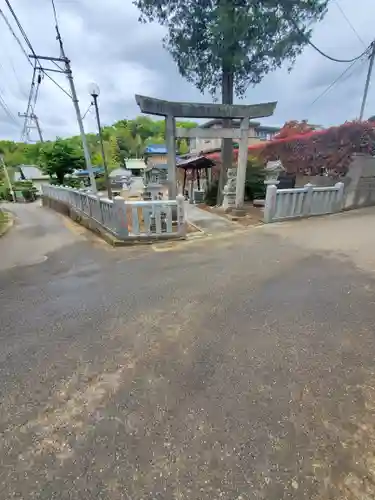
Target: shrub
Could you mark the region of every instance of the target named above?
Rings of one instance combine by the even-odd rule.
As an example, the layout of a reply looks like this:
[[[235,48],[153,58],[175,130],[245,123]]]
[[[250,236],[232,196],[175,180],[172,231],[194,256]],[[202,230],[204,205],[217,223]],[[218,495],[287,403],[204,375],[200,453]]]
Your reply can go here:
[[[211,183],[207,189],[205,195],[205,203],[210,206],[215,206],[217,201],[218,181],[216,180]]]
[[[245,200],[250,201],[257,199],[261,199],[265,198],[266,188],[264,183],[265,177],[265,173],[263,164],[254,158],[249,158],[247,166],[246,174],[245,187]]]
[[[3,184],[1,185],[0,186],[0,200],[9,200],[10,194],[10,189],[6,186]]]
[[[68,177],[64,179],[64,186],[69,187],[76,189],[78,189],[82,186],[81,185],[82,180],[78,178],[72,177]]]
[[[106,191],[107,189],[106,180],[104,176],[96,178],[96,186],[98,191]]]
[[[26,202],[27,201],[32,201],[36,199],[36,197],[35,192],[31,189],[23,189],[22,191],[22,195]]]
[[[29,190],[33,189],[33,182],[29,180],[25,180],[23,181],[17,181],[13,183],[13,188],[14,190],[18,190],[29,189]]]

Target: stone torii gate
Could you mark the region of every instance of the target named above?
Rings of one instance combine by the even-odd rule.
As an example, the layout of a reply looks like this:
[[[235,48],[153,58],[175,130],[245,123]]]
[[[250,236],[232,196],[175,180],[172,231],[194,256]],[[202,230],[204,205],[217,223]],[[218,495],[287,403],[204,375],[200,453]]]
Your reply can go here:
[[[166,123],[166,137],[168,172],[168,189],[169,199],[176,199],[176,138],[223,138],[239,139],[239,150],[236,189],[236,208],[242,208],[244,200],[244,192],[248,151],[248,145],[249,123],[250,119],[272,116],[277,103],[273,102],[250,105],[229,105],[225,104],[173,102],[144,96],[136,95],[136,101],[143,113],[165,117]],[[239,129],[228,128],[212,129],[195,128],[191,129],[177,128],[175,122],[176,117],[184,118],[227,119],[241,119],[241,124]]]

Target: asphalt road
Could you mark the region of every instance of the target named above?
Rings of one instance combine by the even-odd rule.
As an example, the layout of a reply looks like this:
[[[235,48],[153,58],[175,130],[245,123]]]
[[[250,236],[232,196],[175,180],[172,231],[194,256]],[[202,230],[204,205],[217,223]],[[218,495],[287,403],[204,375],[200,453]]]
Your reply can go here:
[[[17,205],[18,224],[0,242],[0,459],[0,499],[202,500],[287,499],[372,499],[375,495],[375,425],[374,256],[374,210],[246,231],[233,236],[155,248],[109,249],[73,226],[66,227],[59,215],[35,205]]]

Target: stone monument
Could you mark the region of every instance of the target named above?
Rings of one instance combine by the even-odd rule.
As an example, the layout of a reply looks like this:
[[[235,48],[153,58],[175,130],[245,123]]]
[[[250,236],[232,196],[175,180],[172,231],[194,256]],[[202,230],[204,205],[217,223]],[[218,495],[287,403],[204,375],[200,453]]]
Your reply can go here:
[[[264,182],[267,185],[276,185],[279,183],[278,178],[280,173],[285,171],[285,169],[282,164],[281,160],[276,160],[274,161],[268,161],[266,166],[265,168],[266,178]]]
[[[236,199],[237,177],[237,168],[232,168],[227,170],[227,184],[225,185],[223,195],[224,195],[223,202],[223,209],[226,211],[230,211],[236,207]]]

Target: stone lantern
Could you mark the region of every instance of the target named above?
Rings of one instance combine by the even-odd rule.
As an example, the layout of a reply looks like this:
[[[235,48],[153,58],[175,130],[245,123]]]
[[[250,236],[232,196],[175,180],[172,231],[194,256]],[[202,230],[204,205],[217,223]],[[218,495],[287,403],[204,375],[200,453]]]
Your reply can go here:
[[[278,160],[274,161],[268,161],[266,166],[265,168],[266,178],[264,182],[264,184],[269,185],[276,185],[279,183],[278,178],[280,173],[285,171],[285,169],[282,164],[281,160]]]

